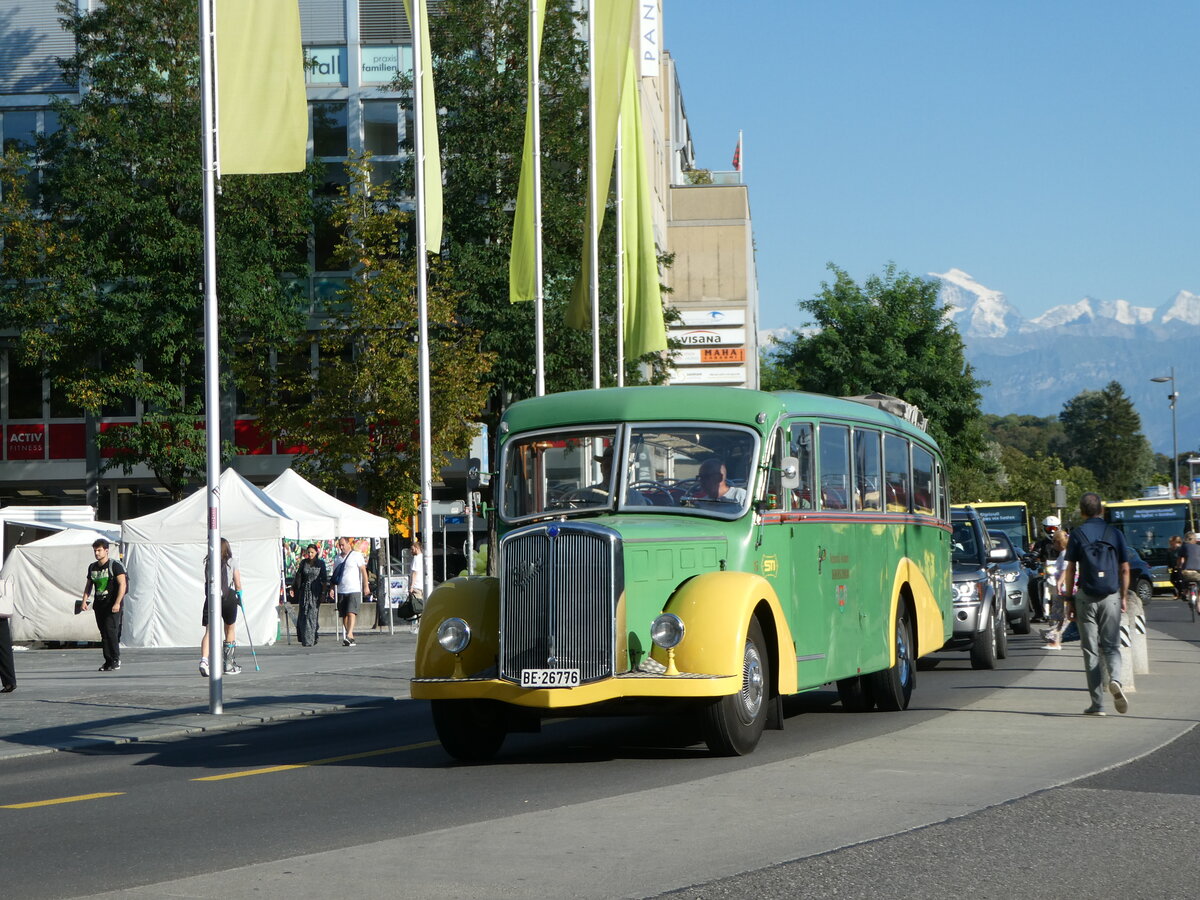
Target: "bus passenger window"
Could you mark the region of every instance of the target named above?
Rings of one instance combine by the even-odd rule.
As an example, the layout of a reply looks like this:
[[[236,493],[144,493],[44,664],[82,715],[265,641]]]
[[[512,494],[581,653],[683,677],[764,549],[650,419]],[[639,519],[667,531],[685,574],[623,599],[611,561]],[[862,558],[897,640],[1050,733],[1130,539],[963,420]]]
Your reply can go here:
[[[931,516],[934,512],[934,471],[932,454],[920,447],[913,445],[912,452],[913,498],[913,511]]]
[[[820,425],[818,430],[821,497],[822,508],[840,510],[849,509],[850,466],[849,429],[843,426]]]
[[[884,436],[885,503],[887,511],[896,512],[907,512],[909,507],[909,465],[908,440],[889,434]]]
[[[881,484],[881,453],[879,432],[856,429],[854,433],[854,468],[855,498],[855,509],[877,511],[882,509]]]
[[[812,425],[808,423],[793,423],[790,428],[789,437],[789,455],[798,460],[798,469],[799,485],[792,491],[791,502],[791,509],[811,509],[814,505],[813,484]]]

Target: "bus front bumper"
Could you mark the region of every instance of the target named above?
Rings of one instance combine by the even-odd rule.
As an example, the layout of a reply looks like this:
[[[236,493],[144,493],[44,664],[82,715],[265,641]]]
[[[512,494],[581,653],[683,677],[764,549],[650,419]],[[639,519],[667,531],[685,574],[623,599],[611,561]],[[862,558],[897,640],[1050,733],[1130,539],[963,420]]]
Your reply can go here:
[[[651,698],[696,699],[720,697],[736,693],[742,686],[742,677],[682,673],[670,676],[644,673],[624,673],[613,677],[575,687],[524,688],[512,682],[493,678],[414,678],[411,682],[411,696],[415,699],[445,700],[450,699],[491,699],[519,706],[540,709],[552,709],[585,706],[614,700]]]

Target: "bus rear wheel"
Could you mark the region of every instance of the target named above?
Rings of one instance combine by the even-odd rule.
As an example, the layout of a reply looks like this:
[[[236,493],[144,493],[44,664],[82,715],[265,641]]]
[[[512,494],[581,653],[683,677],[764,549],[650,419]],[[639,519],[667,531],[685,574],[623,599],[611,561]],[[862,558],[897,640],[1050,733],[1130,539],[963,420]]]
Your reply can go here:
[[[505,709],[501,703],[491,700],[472,699],[468,700],[431,700],[431,709],[436,732],[445,751],[457,760],[476,762],[488,760],[498,752],[507,735],[507,727]]]
[[[878,709],[886,711],[896,711],[906,709],[909,705],[916,678],[916,664],[912,630],[907,608],[902,602],[897,609],[894,637],[895,659],[894,665],[883,671],[872,673],[868,678]]]
[[[711,752],[721,756],[739,756],[752,752],[761,738],[768,712],[771,681],[765,640],[758,620],[752,617],[745,640],[742,662],[742,681],[740,689],[736,693],[722,697],[705,707],[701,716],[705,741]]]

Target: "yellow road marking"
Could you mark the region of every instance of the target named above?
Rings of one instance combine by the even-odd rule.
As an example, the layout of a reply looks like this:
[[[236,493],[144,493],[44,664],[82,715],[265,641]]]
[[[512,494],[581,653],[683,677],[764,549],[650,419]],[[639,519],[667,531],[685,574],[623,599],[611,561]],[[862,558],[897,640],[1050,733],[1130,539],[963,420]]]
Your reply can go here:
[[[96,793],[22,803],[2,805],[0,808],[13,809],[23,809],[91,800],[124,795],[124,792],[113,792],[109,793]]]
[[[438,746],[438,740],[414,744],[310,761],[301,763],[280,765],[196,778],[190,780],[206,782],[226,780],[236,778],[280,772],[308,767],[317,766],[373,757]]]

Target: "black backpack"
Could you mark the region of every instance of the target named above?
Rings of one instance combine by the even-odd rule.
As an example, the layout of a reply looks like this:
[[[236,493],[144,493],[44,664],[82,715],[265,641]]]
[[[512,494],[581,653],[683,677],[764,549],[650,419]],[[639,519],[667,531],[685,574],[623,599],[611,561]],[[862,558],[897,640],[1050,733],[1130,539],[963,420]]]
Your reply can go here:
[[[1081,525],[1079,530],[1082,546],[1082,553],[1080,559],[1079,586],[1082,591],[1092,596],[1103,597],[1118,592],[1120,585],[1119,573],[1120,563],[1116,546],[1107,540],[1110,526],[1106,526],[1100,538],[1093,541],[1089,541]]]

